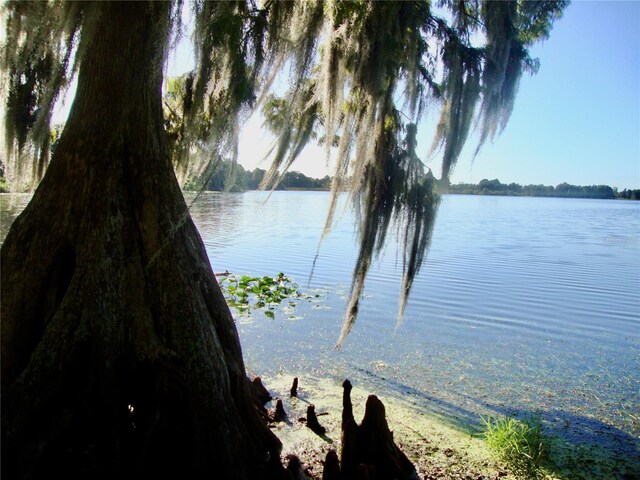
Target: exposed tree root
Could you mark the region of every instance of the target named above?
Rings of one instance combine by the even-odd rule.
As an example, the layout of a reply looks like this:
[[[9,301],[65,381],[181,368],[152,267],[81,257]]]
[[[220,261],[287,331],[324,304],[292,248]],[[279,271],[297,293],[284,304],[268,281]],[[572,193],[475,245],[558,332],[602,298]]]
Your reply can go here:
[[[290,455],[287,459],[288,461],[286,470],[292,480],[308,480],[308,478],[304,471],[301,463],[299,458],[294,455]]]
[[[417,479],[417,475],[414,465],[396,445],[387,423],[384,405],[375,395],[370,395],[367,400],[364,417],[360,425],[356,424],[353,414],[350,395],[352,387],[350,381],[346,380],[343,384],[342,445],[342,455],[341,462],[342,478],[350,478],[374,480],[404,480]]]
[[[315,433],[319,435],[323,435],[326,433],[326,429],[320,424],[317,418],[315,411],[315,405],[311,404],[307,407],[307,427],[311,429]]]
[[[395,443],[387,422],[384,404],[374,394],[368,397],[362,422],[358,425],[354,418],[351,397],[352,384],[346,379],[343,384],[342,413],[340,456],[333,448],[327,451],[322,468],[321,480],[417,480],[418,476],[414,465]],[[306,472],[297,455],[290,454],[286,457],[287,473],[293,480],[320,479],[318,470]],[[332,440],[326,436],[327,429],[319,423],[318,418],[314,404],[307,405],[306,418],[299,419],[305,426],[331,444]],[[277,399],[276,408],[270,411],[268,421],[282,421],[286,416],[281,399]]]
[[[330,450],[327,454],[325,458],[323,472],[322,476],[322,480],[339,480],[341,473],[339,461],[338,456],[335,450]]]
[[[283,403],[281,399],[277,399],[276,404],[275,410],[273,412],[271,416],[272,421],[275,422],[283,421],[286,419],[287,415],[284,409]]]

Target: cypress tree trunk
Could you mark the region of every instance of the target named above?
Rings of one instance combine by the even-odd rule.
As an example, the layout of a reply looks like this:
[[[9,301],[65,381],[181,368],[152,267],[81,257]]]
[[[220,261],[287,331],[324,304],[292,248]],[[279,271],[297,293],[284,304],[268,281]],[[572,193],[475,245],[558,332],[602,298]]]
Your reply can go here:
[[[144,478],[158,475],[185,478],[262,479],[281,478],[280,444],[259,418],[250,400],[237,332],[175,178],[164,139],[161,94],[163,56],[169,33],[170,2],[95,3],[89,3],[87,24],[95,22],[93,35],[83,37],[77,93],[65,130],[45,176],[29,205],[14,223],[2,247],[1,325],[2,385],[2,478],[116,478]]]

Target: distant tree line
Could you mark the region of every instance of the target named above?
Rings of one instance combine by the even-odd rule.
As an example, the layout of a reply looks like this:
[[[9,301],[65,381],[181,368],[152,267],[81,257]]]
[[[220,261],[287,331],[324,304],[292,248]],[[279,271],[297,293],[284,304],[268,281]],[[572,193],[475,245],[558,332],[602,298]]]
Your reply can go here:
[[[521,185],[517,183],[503,183],[496,179],[491,180],[483,179],[477,184],[465,183],[451,184],[447,193],[458,194],[519,196],[580,198],[605,199],[617,199],[640,200],[640,189],[625,189],[620,191],[607,185],[596,185],[584,186],[572,185],[564,182],[556,186],[546,185]],[[266,171],[262,169],[246,170],[239,163],[234,166],[229,161],[211,162],[204,172],[195,178],[190,178],[183,188],[188,191],[200,190],[242,192],[250,190],[257,190],[265,175]],[[331,177],[327,176],[321,179],[309,177],[297,171],[289,171],[285,175],[275,190],[330,190],[331,184]],[[4,171],[4,166],[0,159],[0,193],[8,193],[9,189],[3,177]]]
[[[624,190],[617,192],[617,198],[621,199],[640,200],[640,189],[624,189]]]
[[[463,183],[449,185],[449,193],[460,194],[493,195],[522,196],[549,197],[584,198],[601,199],[623,199],[640,200],[640,189],[630,190],[626,189],[619,192],[617,188],[613,188],[607,185],[596,185],[584,186],[572,185],[564,182],[556,186],[546,185],[522,185],[515,183],[502,183],[497,179],[490,180],[484,179],[477,184]]]
[[[258,189],[266,173],[263,169],[246,170],[239,164],[233,165],[228,161],[222,161],[210,164],[206,170],[196,178],[189,179],[184,186],[185,190],[197,190],[241,192]],[[329,190],[331,185],[331,177],[327,176],[320,179],[309,177],[297,171],[291,171],[286,173],[275,190]]]
[[[521,185],[517,183],[503,183],[496,179],[491,180],[483,179],[477,184],[465,183],[453,184],[449,186],[448,193],[459,194],[519,196],[606,199],[621,199],[640,200],[640,189],[625,189],[620,191],[607,185],[594,185],[584,186],[574,185],[564,182],[556,186],[548,185]],[[248,190],[257,190],[265,175],[266,171],[262,169],[246,170],[239,164],[232,167],[230,161],[222,161],[210,165],[205,172],[196,178],[190,179],[185,186],[185,190],[198,190],[244,192]],[[309,177],[297,171],[292,171],[286,173],[276,190],[329,190],[331,185],[331,177],[327,176],[320,179]]]

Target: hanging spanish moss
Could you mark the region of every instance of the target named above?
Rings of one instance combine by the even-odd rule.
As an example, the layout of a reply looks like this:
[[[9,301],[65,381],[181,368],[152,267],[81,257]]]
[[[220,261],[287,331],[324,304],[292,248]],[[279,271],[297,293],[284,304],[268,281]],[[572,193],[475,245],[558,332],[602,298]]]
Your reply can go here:
[[[36,184],[42,177],[49,161],[51,142],[51,118],[55,103],[61,92],[65,91],[70,79],[77,70],[77,63],[71,61],[75,52],[83,13],[81,4],[74,2],[29,2],[9,1],[5,7],[6,15],[6,42],[3,48],[1,67],[6,74],[0,83],[0,91],[6,94],[6,108],[4,121],[6,157],[8,170],[12,175],[11,182],[19,188],[23,185]]]
[[[340,192],[347,191],[358,211],[359,253],[353,273],[352,289],[338,345],[343,342],[355,322],[369,267],[381,250],[391,227],[396,229],[402,241],[403,272],[397,322],[401,323],[413,282],[429,248],[439,200],[438,190],[445,187],[474,123],[479,126],[479,147],[500,132],[509,120],[522,72],[536,72],[537,61],[530,58],[526,47],[548,36],[553,21],[559,17],[568,2],[480,1],[441,0],[436,13],[427,1],[381,2],[365,0],[314,0],[298,2],[240,0],[180,2],[173,1],[171,19],[175,45],[182,33],[181,9],[192,8],[195,25],[192,37],[196,52],[196,69],[170,85],[165,117],[177,175],[183,182],[223,159],[236,160],[240,127],[260,102],[264,105],[265,123],[277,137],[271,155],[272,163],[262,186],[272,189],[312,139],[324,143],[327,161],[332,155],[335,161],[331,201],[324,232],[330,229]],[[7,41],[3,47],[2,70],[8,73],[1,86],[6,93],[5,133],[12,170],[40,179],[48,160],[51,114],[55,103],[75,73],[84,53],[77,47],[89,48],[99,4],[55,0],[47,2],[10,1],[5,5]],[[441,175],[438,181],[416,154],[420,120],[433,109],[439,113],[439,122],[428,143],[442,154]],[[282,98],[271,94],[272,86],[286,79],[289,88]],[[484,46],[473,45],[470,39],[477,33],[487,40]]]
[[[398,319],[402,318],[413,280],[418,271],[429,243],[438,202],[436,183],[430,172],[426,173],[415,153],[416,125],[411,121],[405,125],[395,102],[397,95],[403,97],[409,113],[417,120],[428,104],[440,94],[428,64],[436,64],[425,38],[438,30],[427,2],[334,2],[328,4],[323,43],[319,55],[319,65],[315,72],[319,80],[310,83],[316,91],[302,107],[313,112],[315,124],[324,129],[323,136],[326,150],[337,144],[336,164],[332,186],[332,198],[326,222],[325,233],[329,231],[335,212],[339,192],[346,190],[354,201],[358,215],[360,251],[355,266],[350,297],[338,344],[342,344],[356,320],[366,277],[372,261],[381,251],[392,222],[402,232],[404,267]],[[291,143],[285,134],[275,158],[284,158],[283,146],[287,148],[287,167],[300,152],[299,142]],[[296,104],[289,95],[282,100],[296,112]],[[304,129],[301,122],[286,132]],[[293,119],[306,118],[298,113]]]
[[[302,75],[290,78],[290,93],[277,100],[284,120],[276,130],[279,142],[275,148],[275,159],[264,186],[273,186],[301,152],[301,146],[312,138],[323,139],[328,159],[332,149],[335,156],[332,196],[323,236],[329,231],[335,212],[339,193],[346,190],[355,204],[358,215],[360,248],[353,275],[352,286],[338,346],[342,344],[355,322],[368,271],[385,242],[389,227],[395,224],[402,242],[403,269],[397,323],[401,323],[414,279],[420,269],[429,247],[439,201],[439,190],[447,187],[449,177],[475,122],[481,124],[480,145],[505,125],[512,110],[519,80],[523,70],[533,71],[534,62],[529,58],[521,36],[526,30],[529,39],[547,35],[550,23],[566,5],[559,3],[534,6],[526,2],[441,2],[453,14],[451,23],[433,13],[427,2],[406,2],[326,1],[323,40],[317,54],[318,63],[310,79]],[[416,155],[418,123],[432,105],[440,109],[440,119],[433,135],[432,150],[442,148],[441,179],[437,181],[431,171],[427,171]],[[485,48],[472,45],[470,38],[478,30],[488,39]],[[304,101],[299,98],[300,84],[315,89],[314,95],[305,90]],[[291,53],[309,58],[308,53],[303,49]],[[442,80],[437,82],[438,68],[442,68]],[[395,104],[402,99],[403,112]],[[304,21],[294,15],[292,22]],[[324,131],[313,136],[315,128]]]
[[[441,87],[443,94],[444,102],[436,129],[431,150],[432,152],[439,147],[444,147],[442,158],[442,171],[441,178],[446,188],[449,176],[463,148],[473,120],[476,106],[481,90],[481,64],[482,58],[478,50],[462,43],[456,35],[448,35],[443,47],[442,60],[444,71],[444,76]]]

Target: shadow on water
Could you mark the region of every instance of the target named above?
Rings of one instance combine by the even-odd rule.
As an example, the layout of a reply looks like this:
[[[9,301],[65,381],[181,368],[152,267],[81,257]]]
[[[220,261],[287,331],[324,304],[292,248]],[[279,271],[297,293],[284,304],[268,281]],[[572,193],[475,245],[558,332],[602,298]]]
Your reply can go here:
[[[523,420],[539,414],[542,421],[544,434],[549,440],[547,461],[543,466],[558,478],[582,480],[603,479],[619,479],[623,480],[640,479],[640,439],[616,427],[591,417],[564,410],[542,409],[533,412],[514,408],[491,405],[476,399],[477,403],[489,411],[489,417],[499,417],[506,416]],[[484,429],[483,421],[479,414],[436,395],[430,395],[420,390],[393,379],[387,378],[369,370],[352,367],[370,382],[414,405],[416,409],[438,417],[441,421],[463,433],[478,437],[482,436]]]

